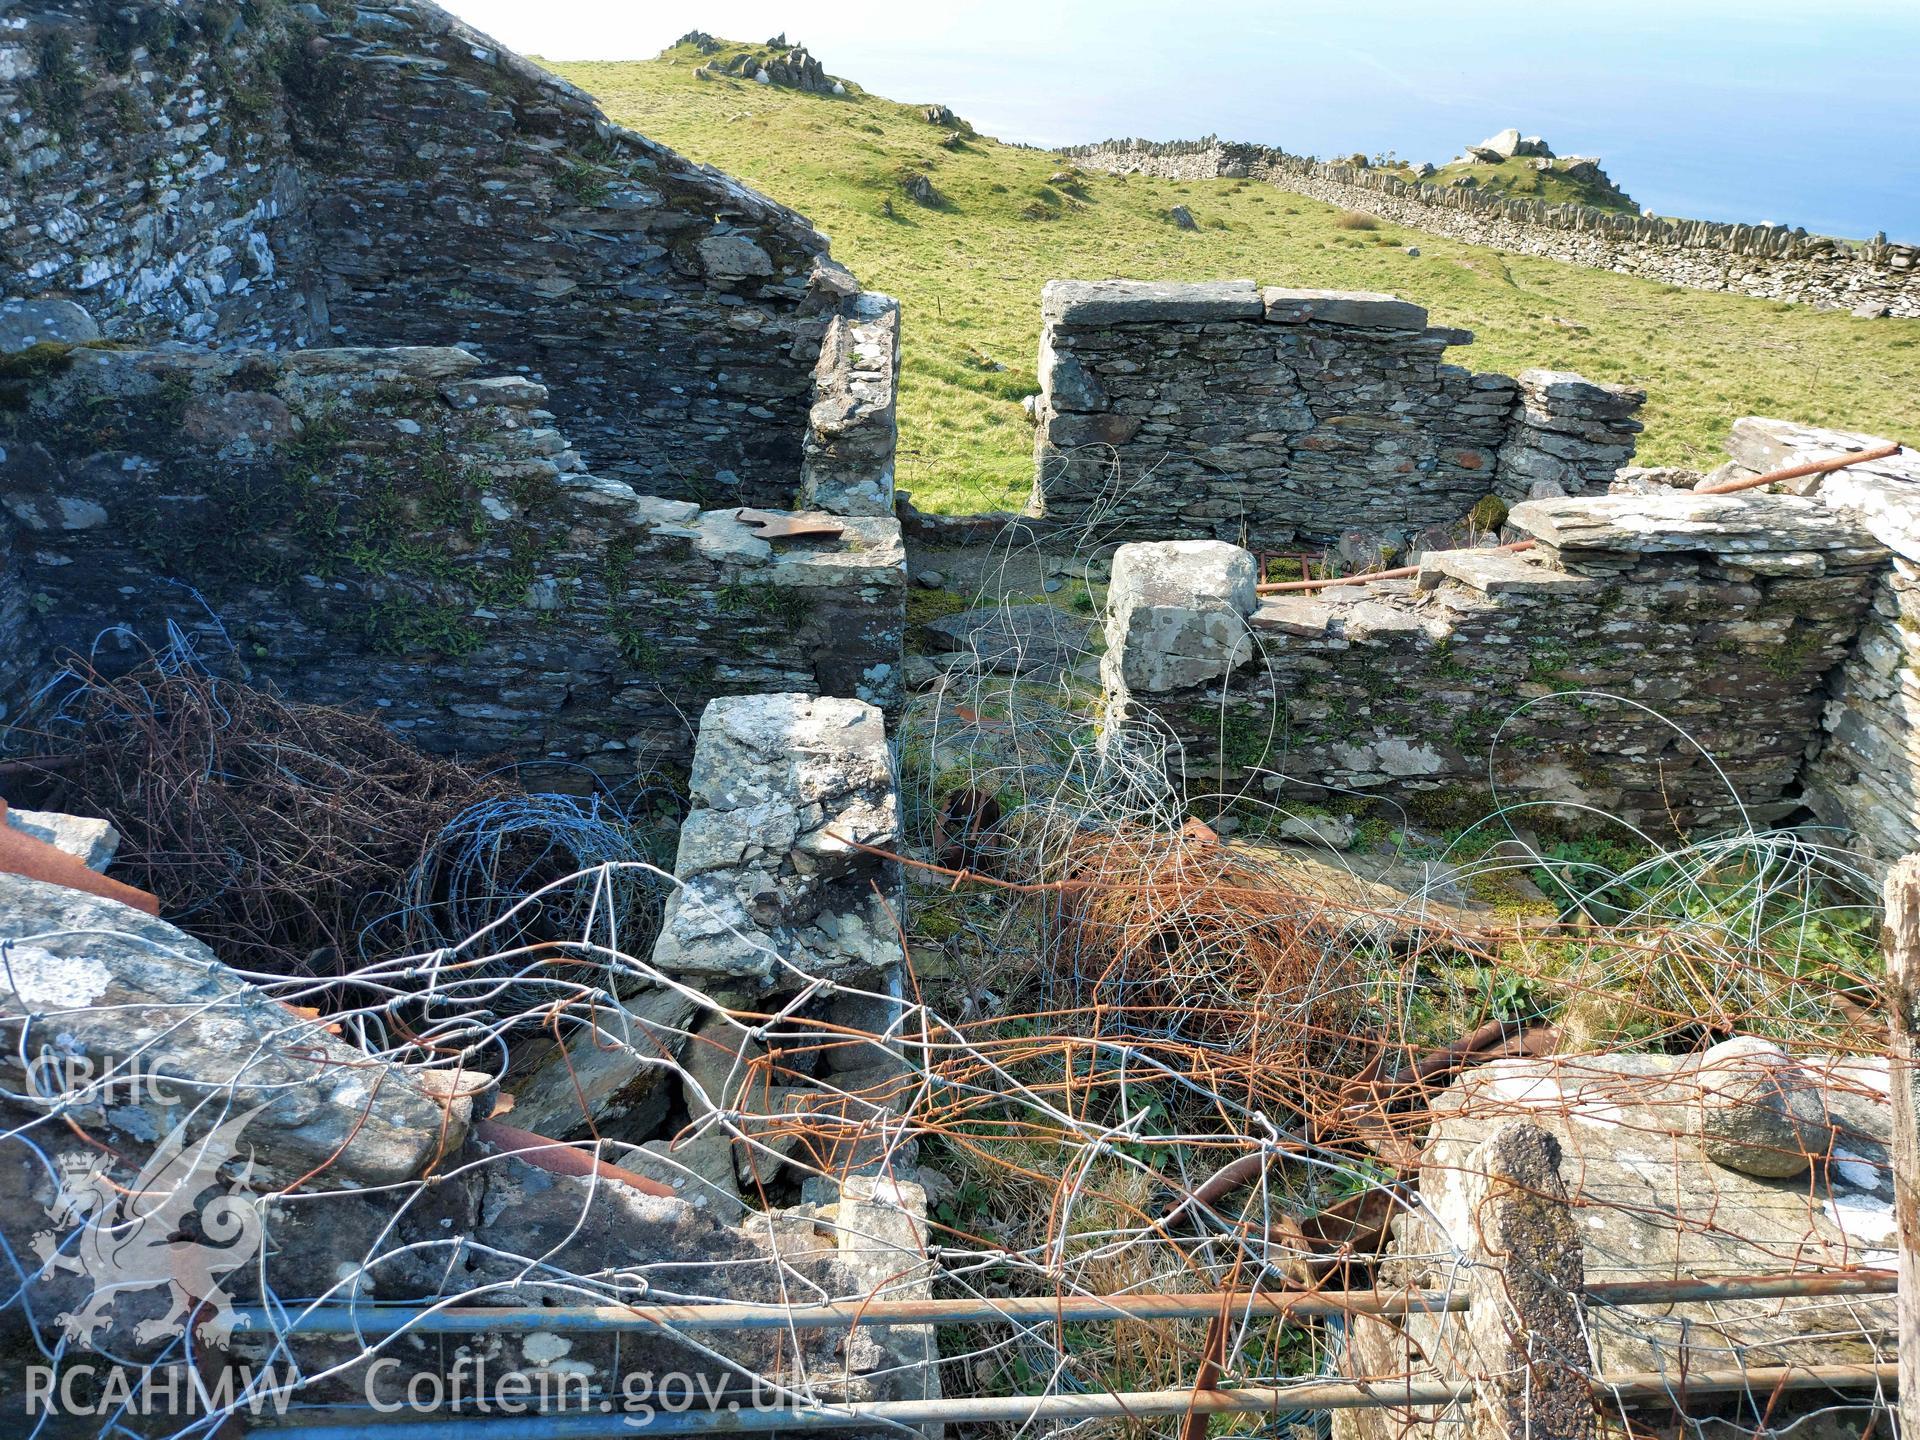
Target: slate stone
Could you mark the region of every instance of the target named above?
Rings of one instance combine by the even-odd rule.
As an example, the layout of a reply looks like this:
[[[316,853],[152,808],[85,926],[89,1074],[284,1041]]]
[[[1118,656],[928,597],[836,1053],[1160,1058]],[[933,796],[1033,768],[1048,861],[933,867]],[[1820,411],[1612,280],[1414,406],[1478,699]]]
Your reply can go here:
[[[1426,308],[1388,294],[1373,292],[1355,292],[1269,287],[1261,291],[1266,319],[1275,323],[1290,324],[1318,323],[1380,329],[1423,330],[1427,324]]]
[[[1091,282],[1050,280],[1042,291],[1042,314],[1059,326],[1086,327],[1119,324],[1170,323],[1257,318],[1262,310],[1259,292],[1251,280],[1188,283],[1114,280]]]
[[[67,300],[10,298],[0,301],[0,355],[14,354],[41,344],[77,345],[99,340],[102,333],[91,315],[79,305]]]
[[[929,622],[928,628],[952,641],[959,651],[983,669],[1043,681],[1054,680],[1089,654],[1094,618],[1075,615],[1050,604],[985,606]]]

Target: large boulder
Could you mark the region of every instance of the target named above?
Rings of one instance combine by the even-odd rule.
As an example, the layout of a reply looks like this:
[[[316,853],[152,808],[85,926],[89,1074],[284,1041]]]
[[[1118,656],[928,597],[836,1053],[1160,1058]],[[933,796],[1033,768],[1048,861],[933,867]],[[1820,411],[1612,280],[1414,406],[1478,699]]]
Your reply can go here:
[[[1509,127],[1468,149],[1478,157],[1482,151],[1497,159],[1510,159],[1521,152],[1522,137],[1517,128]]]
[[[0,940],[8,941],[7,964],[0,973],[0,1029],[11,1068],[25,1055],[36,1063],[32,1076],[9,1075],[9,1089],[45,1097],[34,1108],[50,1114],[58,1108],[85,1129],[132,1153],[176,1132],[197,1140],[244,1113],[252,1116],[236,1141],[252,1153],[256,1179],[326,1188],[392,1184],[411,1179],[462,1140],[471,1106],[437,1097],[414,1073],[341,1042],[323,1019],[283,1004],[217,960],[205,946],[171,925],[111,900],[9,874],[0,874]]]

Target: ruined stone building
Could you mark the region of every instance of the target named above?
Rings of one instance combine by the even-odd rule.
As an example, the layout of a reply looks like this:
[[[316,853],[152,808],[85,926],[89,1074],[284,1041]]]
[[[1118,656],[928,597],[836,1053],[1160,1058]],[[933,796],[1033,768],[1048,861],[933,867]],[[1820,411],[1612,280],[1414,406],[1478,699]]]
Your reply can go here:
[[[1375,1259],[1436,1290],[1455,1261],[1473,1271],[1478,1315],[1508,1317],[1502,1255],[1456,1247],[1482,1197],[1450,1180],[1468,1154],[1615,1212],[1614,1228],[1580,1240],[1558,1210],[1550,1309],[1579,1343],[1580,1268],[1632,1275],[1673,1184],[1747,1203],[1817,1160],[1717,1134],[1653,1178],[1572,1124],[1701,1102],[1693,1056],[1600,1068],[1601,1098],[1555,1112],[1556,1137],[1484,1132],[1577,1072],[1507,1033],[1416,1063],[1408,1004],[1439,941],[1425,892],[1399,914],[1281,889],[1282,966],[1258,974],[1185,913],[1121,925],[1129,963],[1165,963],[1150,1015],[1018,1016],[974,974],[958,1021],[936,1015],[909,966],[901,851],[924,838],[957,892],[1000,810],[982,777],[1030,764],[1018,725],[1049,730],[1038,853],[1137,849],[1231,878],[1230,805],[1371,807],[1436,832],[1511,804],[1572,834],[1622,823],[1650,841],[1811,823],[1865,873],[1920,845],[1920,460],[1873,437],[1742,418],[1714,476],[1631,467],[1643,393],[1552,370],[1496,375],[1448,362],[1473,339],[1396,296],[1215,283],[1057,280],[1041,296],[1033,503],[1010,545],[1043,551],[1038,605],[989,605],[1004,647],[983,657],[971,609],[942,617],[956,654],[906,663],[908,550],[893,491],[900,310],[850,276],[804,217],[606,120],[588,98],[421,0],[28,0],[0,17],[0,715],[18,751],[60,667],[124,675],[149,655],[351,712],[391,750],[525,762],[568,801],[664,766],[687,777],[671,860],[598,860],[553,885],[657,884],[641,925],[594,902],[575,931],[504,919],[409,946],[315,947],[276,984],[114,886],[105,820],[0,812],[0,1131],[0,1243],[41,1260],[0,1317],[0,1403],[15,1401],[8,1358],[96,1340],[143,1350],[188,1308],[217,1300],[249,1322],[215,1330],[221,1365],[271,1364],[297,1334],[317,1406],[383,1403],[484,1355],[612,1387],[644,1366],[776,1382],[787,1407],[938,1400],[935,1273],[982,1306],[1029,1286],[1019,1362],[1067,1360],[1051,1305],[1091,1274],[1095,1298],[1343,1275],[1352,1256],[1321,1187],[1437,1225],[1374,1226]],[[140,1163],[192,1128],[237,1156],[248,1123],[259,1256],[194,1281],[142,1270],[124,1307],[64,1245],[139,1189]],[[1652,1269],[1713,1261],[1752,1271],[1792,1250],[1857,1259],[1858,1213],[1881,1205],[1885,1072],[1829,1057],[1813,1092],[1874,1143],[1778,1207],[1750,1245],[1673,1244]],[[935,1255],[919,1146],[976,1118],[1016,1148],[992,1235],[949,1215]],[[43,1040],[79,1057],[130,1051],[226,1110],[28,1088],[19,1060]],[[950,931],[1031,945],[1030,995],[1085,979],[1041,944],[1103,924],[1034,862],[1046,917]],[[1454,1305],[1353,1327],[1353,1354],[1448,1384]],[[1236,1171],[1258,1191],[1329,1134],[1289,1210],[1196,1218]],[[1707,1299],[1673,1325],[1608,1331],[1614,1356],[1718,1354]],[[1080,649],[1022,653],[1070,561],[1084,581]],[[952,773],[903,784],[910,688],[954,734],[922,746]],[[1803,1311],[1783,1306],[1725,1339],[1801,1356]],[[1297,1027],[1306,1076],[1239,1041],[1273,1009]],[[1411,1093],[1499,1057],[1434,1112],[1424,1179]],[[1158,1095],[1178,1091],[1220,1129],[1196,1136],[1155,1132]],[[828,104],[841,89],[781,36],[781,80]],[[1115,1228],[1078,1230],[1082,1189],[1119,1176]],[[626,1319],[653,1304],[730,1306],[728,1324]],[[1008,517],[919,517],[915,536],[997,532]],[[1230,982],[1203,1006],[1181,987],[1225,953]],[[1864,1364],[1893,1330],[1884,1286],[1862,1334]],[[1011,1212],[1053,1208],[1056,1228],[1031,1246]],[[427,884],[368,904],[428,910],[446,897]],[[1045,718],[982,712],[1023,685]],[[1713,488],[1789,466],[1811,472],[1742,493]],[[1061,1416],[1123,1398],[1060,1386]],[[1316,553],[1341,576],[1274,580]],[[1516,1367],[1502,1331],[1474,1365]],[[1316,1117],[1300,1096],[1354,1084]]]
[[[903,558],[891,515],[896,306],[862,291],[804,219],[729,179],[608,123],[581,94],[427,4],[17,7],[0,33],[0,106],[9,184],[0,193],[7,636],[0,647],[0,697],[14,705],[43,660],[122,625],[152,644],[172,624],[303,698],[377,707],[426,746],[584,760],[609,773],[632,769],[623,751],[685,755],[693,716],[716,693],[800,688],[891,703]],[[835,521],[769,531],[741,522],[739,507],[840,512]],[[134,642],[125,630],[102,641],[108,659]]]

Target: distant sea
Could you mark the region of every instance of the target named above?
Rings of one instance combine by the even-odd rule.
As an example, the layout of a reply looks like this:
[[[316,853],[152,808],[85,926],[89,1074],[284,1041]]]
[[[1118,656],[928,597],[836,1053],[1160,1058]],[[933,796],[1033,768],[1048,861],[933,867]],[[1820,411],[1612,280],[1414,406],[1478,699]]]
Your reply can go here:
[[[691,28],[757,42],[781,31],[809,46],[830,71],[899,101],[942,102],[999,139],[1049,146],[1129,135],[1182,140],[1210,133],[1326,157],[1359,152],[1441,162],[1509,124],[1545,137],[1558,153],[1598,155],[1610,176],[1642,205],[1671,216],[1798,225],[1821,234],[1920,240],[1920,0],[1830,0],[1818,5],[1759,0],[1479,1],[1470,7],[1394,0],[947,0],[937,7],[849,0],[830,6],[682,0],[452,0],[449,7],[516,48],[564,59],[646,58]]]

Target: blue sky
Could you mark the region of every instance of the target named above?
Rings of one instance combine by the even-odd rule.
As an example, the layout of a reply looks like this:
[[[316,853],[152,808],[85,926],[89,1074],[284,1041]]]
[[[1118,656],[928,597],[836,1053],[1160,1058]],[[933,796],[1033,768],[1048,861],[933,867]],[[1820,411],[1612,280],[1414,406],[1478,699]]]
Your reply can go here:
[[[901,101],[941,101],[999,138],[1048,145],[1121,135],[1184,139],[1209,132],[1315,154],[1386,151],[1440,162],[1507,124],[1545,136],[1559,153],[1596,154],[1633,197],[1663,213],[1729,220],[1770,220],[1858,238],[1882,228],[1899,240],[1920,237],[1920,0],[1851,0],[1789,5],[1773,0],[1610,0],[1552,5],[1536,0],[1478,0],[1469,6],[1387,0],[1269,4],[1243,0],[949,0],[935,4],[839,0],[804,5],[725,0],[450,0],[449,8],[514,48],[565,59],[648,57],[691,28],[757,42],[779,32],[808,45],[830,70]]]

